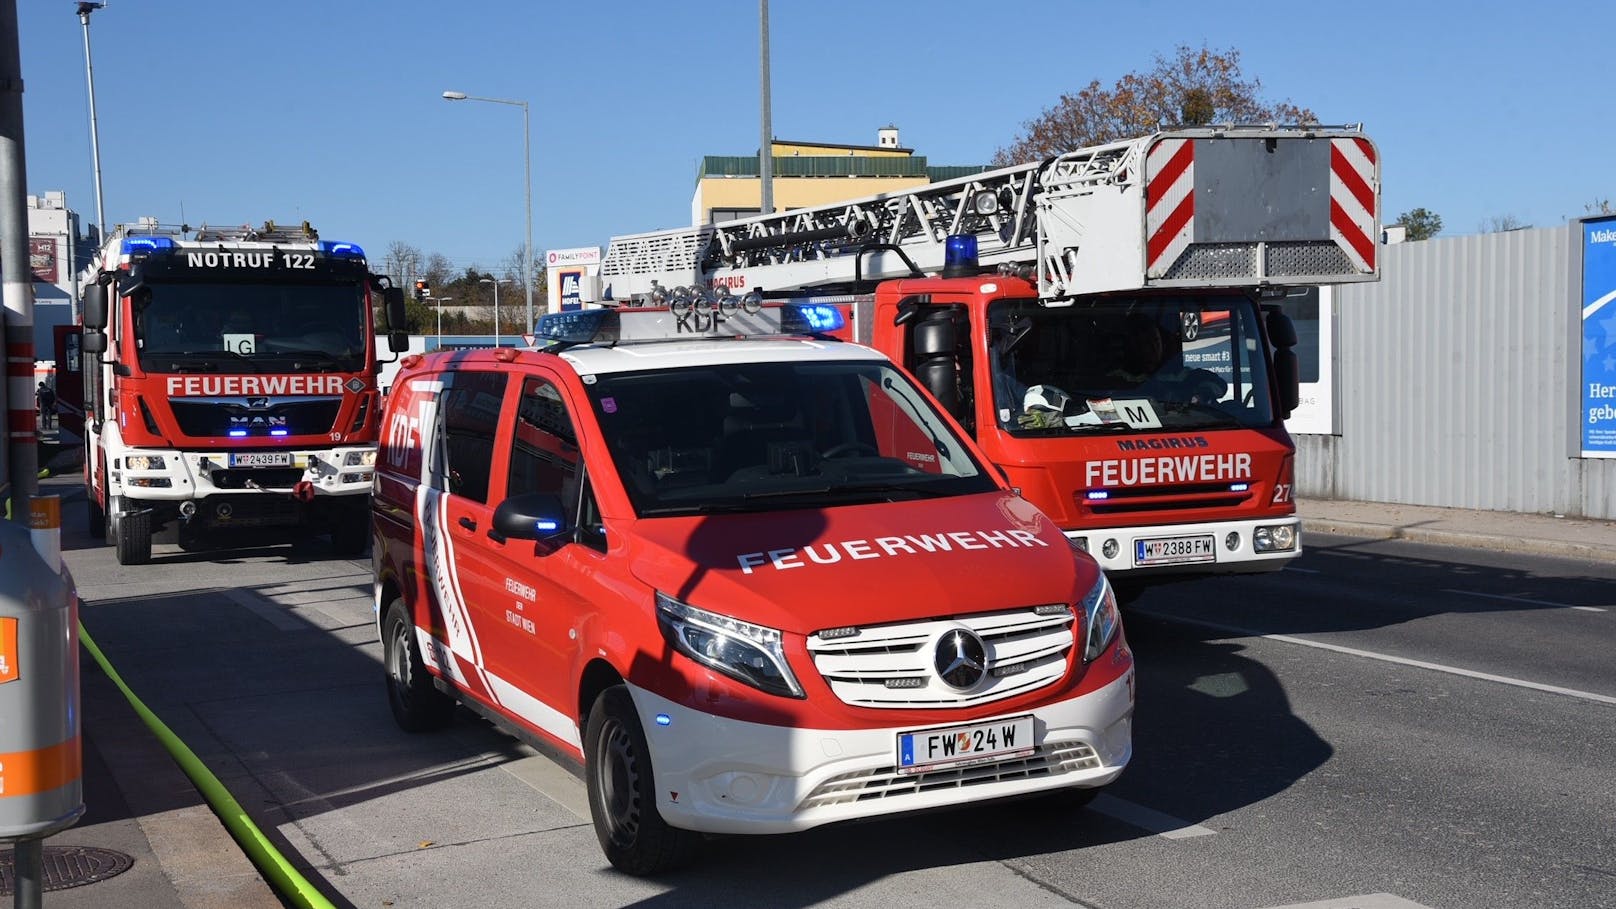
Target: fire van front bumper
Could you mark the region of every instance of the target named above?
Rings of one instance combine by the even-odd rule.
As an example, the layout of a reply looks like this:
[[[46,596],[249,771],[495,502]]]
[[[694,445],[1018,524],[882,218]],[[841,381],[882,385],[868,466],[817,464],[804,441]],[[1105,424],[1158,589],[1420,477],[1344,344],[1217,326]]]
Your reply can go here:
[[[865,729],[803,729],[753,723],[702,713],[631,685],[630,689],[648,740],[656,778],[657,808],[672,826],[704,832],[765,834],[799,831],[828,823],[1075,787],[1101,787],[1118,777],[1132,756],[1132,668],[1103,688],[1016,713],[1033,716],[1034,754],[968,766],[912,773],[898,772],[899,735],[920,727]]]

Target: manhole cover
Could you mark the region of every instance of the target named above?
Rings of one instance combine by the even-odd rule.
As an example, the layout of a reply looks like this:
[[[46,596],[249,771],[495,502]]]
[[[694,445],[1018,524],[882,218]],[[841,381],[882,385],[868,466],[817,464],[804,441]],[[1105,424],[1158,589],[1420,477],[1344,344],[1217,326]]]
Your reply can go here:
[[[42,849],[43,891],[60,890],[97,882],[117,875],[131,867],[133,861],[130,856],[108,849],[89,847],[47,845]],[[0,896],[14,894],[15,885],[14,850],[0,851]]]

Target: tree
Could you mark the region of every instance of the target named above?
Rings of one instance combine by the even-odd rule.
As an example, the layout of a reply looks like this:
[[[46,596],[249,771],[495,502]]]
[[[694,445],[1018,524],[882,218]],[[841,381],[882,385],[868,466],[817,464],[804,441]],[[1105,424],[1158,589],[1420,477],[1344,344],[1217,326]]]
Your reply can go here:
[[[1402,213],[1393,224],[1406,228],[1406,240],[1412,241],[1429,239],[1441,232],[1442,220],[1440,216],[1421,207]]]
[[[1479,232],[1483,233],[1494,232],[1505,232],[1520,229],[1527,226],[1512,214],[1505,214],[1492,216],[1480,225]]]
[[[1585,210],[1589,216],[1596,216],[1616,214],[1616,208],[1609,197],[1596,197],[1593,201],[1585,205]]]
[[[1108,90],[1097,79],[1075,94],[1063,94],[1058,103],[1022,126],[1025,132],[995,154],[993,166],[1004,166],[1044,158],[1067,151],[1153,132],[1167,125],[1202,125],[1218,122],[1268,122],[1293,123],[1317,122],[1314,114],[1287,101],[1270,104],[1259,100],[1261,80],[1243,77],[1237,49],[1220,52],[1180,44],[1172,57],[1158,55],[1150,72],[1125,74]]]

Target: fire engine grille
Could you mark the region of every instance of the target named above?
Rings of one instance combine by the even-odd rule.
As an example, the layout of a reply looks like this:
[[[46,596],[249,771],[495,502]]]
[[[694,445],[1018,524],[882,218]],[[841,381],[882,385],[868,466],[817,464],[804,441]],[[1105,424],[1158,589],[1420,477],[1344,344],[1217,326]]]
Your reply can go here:
[[[322,397],[287,401],[273,401],[268,407],[250,408],[246,399],[212,399],[196,401],[171,398],[169,402],[182,434],[193,437],[224,437],[233,429],[247,429],[252,435],[267,435],[270,428],[286,428],[292,435],[327,434],[333,431],[342,399]]]
[[[849,705],[883,708],[953,707],[992,703],[1052,684],[1065,677],[1075,636],[1075,617],[1068,609],[1047,615],[1029,607],[1008,611],[859,628],[852,636],[809,635],[807,644],[816,668],[837,697]],[[936,666],[939,641],[947,632],[962,628],[972,631],[984,643],[986,671],[980,683],[962,691],[941,681]]]
[[[1333,242],[1277,242],[1268,244],[1266,248],[1266,274],[1274,278],[1296,276],[1339,275],[1358,274],[1358,269],[1352,264],[1341,247]]]
[[[1059,776],[1085,770],[1098,769],[1103,765],[1092,747],[1083,742],[1069,742],[1041,748],[1033,755],[993,763],[911,774],[899,774],[893,765],[831,777],[815,788],[800,805],[801,810],[867,801],[909,797],[940,790],[959,789],[1012,780]]]
[[[258,486],[276,489],[288,488],[303,479],[305,471],[301,468],[255,468],[229,469],[222,468],[209,471],[210,478],[215,487],[222,489],[249,489],[249,481]]]

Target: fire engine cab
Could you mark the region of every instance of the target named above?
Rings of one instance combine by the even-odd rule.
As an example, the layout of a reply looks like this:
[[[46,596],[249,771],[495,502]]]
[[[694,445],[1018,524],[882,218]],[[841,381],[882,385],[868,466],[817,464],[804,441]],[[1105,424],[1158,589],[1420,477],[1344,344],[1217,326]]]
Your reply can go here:
[[[520,736],[582,763],[596,835],[612,865],[650,875],[688,861],[705,833],[782,833],[845,820],[1028,794],[1080,804],[1121,773],[1132,755],[1133,661],[1106,576],[1043,512],[1015,493],[935,400],[881,353],[833,337],[845,328],[836,308],[701,295],[660,307],[587,310],[546,316],[537,328],[541,348],[463,351],[406,357],[386,406],[375,493],[374,592],[390,708],[403,729],[421,732],[448,724],[456,701]]]

